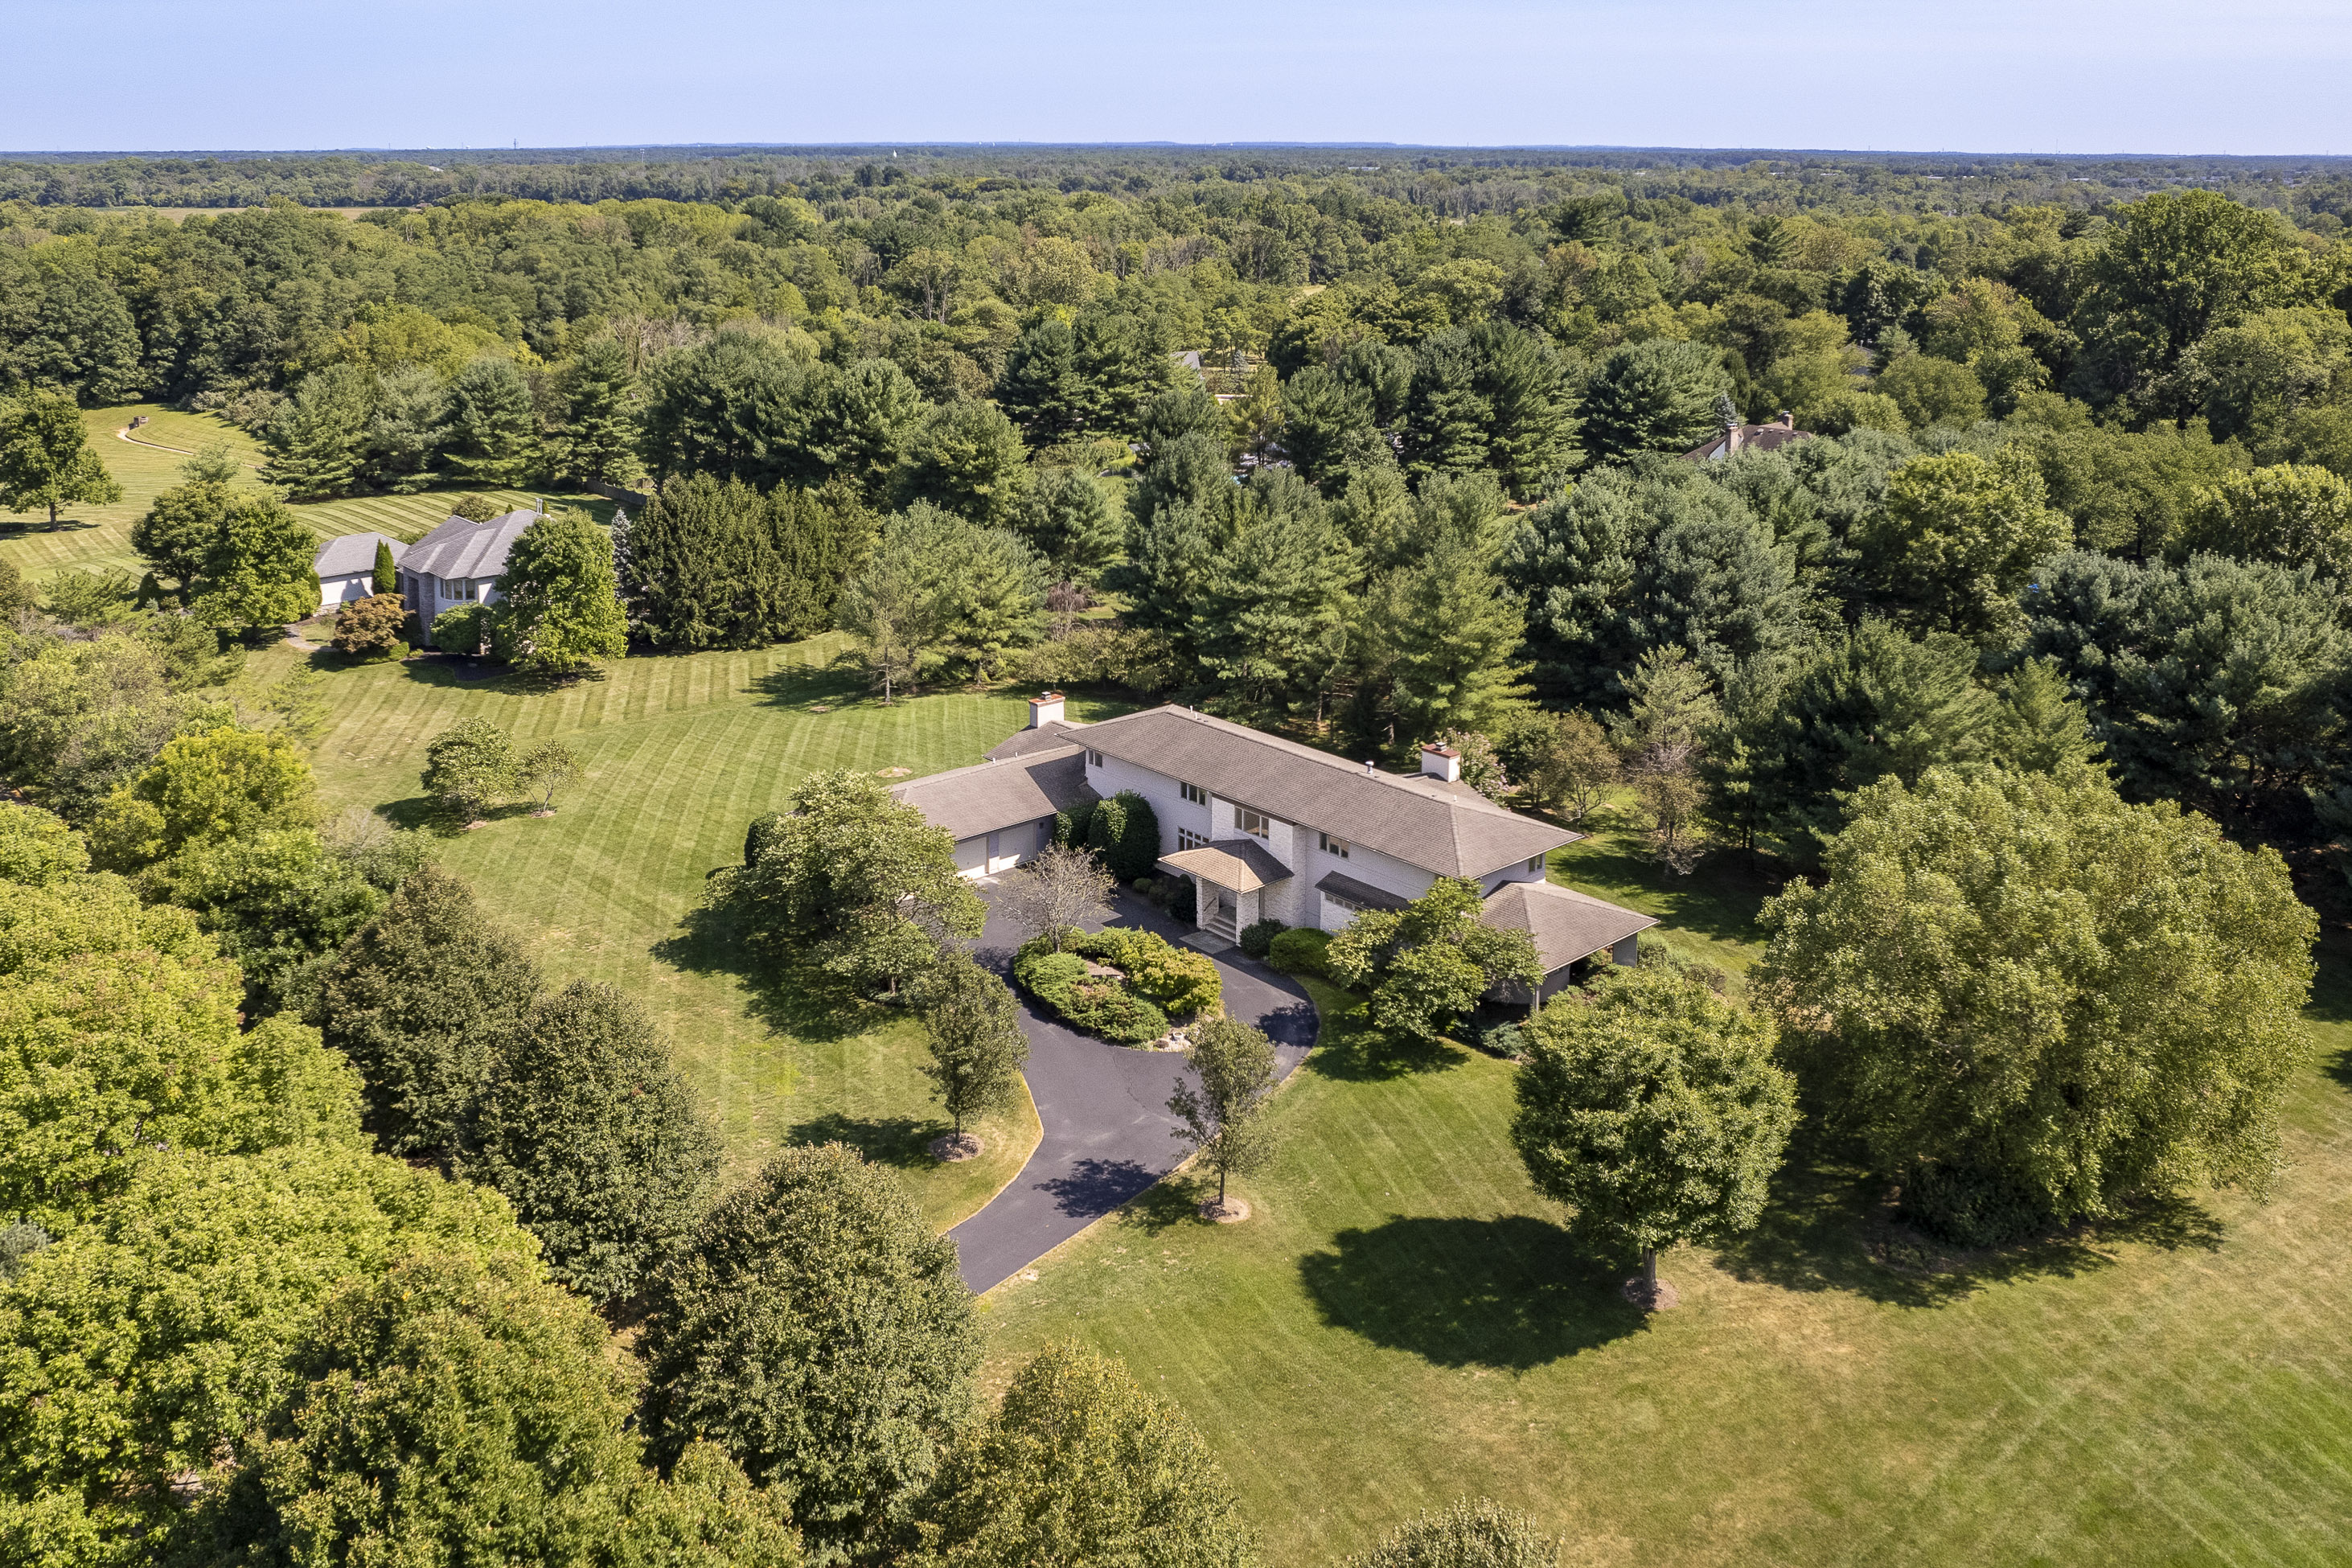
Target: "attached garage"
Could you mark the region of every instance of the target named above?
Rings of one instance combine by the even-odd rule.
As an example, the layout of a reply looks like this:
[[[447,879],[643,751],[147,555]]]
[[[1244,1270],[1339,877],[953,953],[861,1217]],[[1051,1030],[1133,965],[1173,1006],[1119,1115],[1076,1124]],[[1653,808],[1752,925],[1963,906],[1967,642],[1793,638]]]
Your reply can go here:
[[[1083,752],[1076,746],[1066,746],[909,781],[893,787],[895,797],[921,810],[929,820],[955,836],[954,861],[961,874],[975,878],[1007,873],[1052,845],[1056,814],[1096,798],[1086,782]]]

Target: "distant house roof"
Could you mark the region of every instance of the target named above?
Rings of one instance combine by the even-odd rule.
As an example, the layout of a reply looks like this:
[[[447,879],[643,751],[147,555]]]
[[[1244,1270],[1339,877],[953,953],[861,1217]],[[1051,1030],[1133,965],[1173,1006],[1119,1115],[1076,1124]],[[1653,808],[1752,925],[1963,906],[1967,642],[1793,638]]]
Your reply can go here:
[[[1069,741],[1204,789],[1280,820],[1318,828],[1437,875],[1475,878],[1578,840],[1580,835],[1495,805],[1472,791],[1459,791],[1435,777],[1382,773],[1306,746],[1182,708],[1163,707],[1065,730]]]
[[[1015,760],[985,763],[908,781],[891,787],[892,796],[922,811],[926,817],[961,841],[1021,823],[1037,821],[1097,797],[1086,780],[1083,750],[1066,744]]]
[[[1683,454],[1685,461],[1703,461],[1724,458],[1747,451],[1768,452],[1799,440],[1811,439],[1813,433],[1794,428],[1792,415],[1784,413],[1777,423],[1735,425],[1706,443]]]
[[[387,535],[372,531],[337,536],[322,542],[314,560],[314,573],[322,578],[359,575],[373,572],[378,544],[389,544],[395,564],[401,560],[407,547]]]
[[[407,548],[400,563],[404,570],[446,580],[493,579],[504,573],[507,556],[516,538],[541,515],[522,509],[481,522],[454,515]]]
[[[1549,882],[1506,882],[1486,900],[1482,922],[1499,930],[1526,930],[1533,939],[1545,972],[1549,973],[1659,923],[1656,920]]]
[[[1290,868],[1254,838],[1246,837],[1217,841],[1160,858],[1160,866],[1182,873],[1197,875],[1214,885],[1236,891],[1251,891],[1291,877]]]

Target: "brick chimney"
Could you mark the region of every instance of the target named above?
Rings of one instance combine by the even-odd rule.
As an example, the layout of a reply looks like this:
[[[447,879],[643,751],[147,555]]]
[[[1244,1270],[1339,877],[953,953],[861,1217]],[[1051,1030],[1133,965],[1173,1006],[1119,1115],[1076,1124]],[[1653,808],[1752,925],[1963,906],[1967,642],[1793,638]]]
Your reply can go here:
[[[1784,409],[1780,412],[1779,422],[1782,428],[1793,431],[1794,426],[1792,410]]]
[[[1460,753],[1455,750],[1440,744],[1423,744],[1421,748],[1421,771],[1425,775],[1436,777],[1447,782],[1459,782],[1461,775]]]
[[[1059,691],[1049,691],[1032,698],[1029,701],[1028,729],[1037,730],[1052,722],[1063,721],[1065,713],[1065,697]]]

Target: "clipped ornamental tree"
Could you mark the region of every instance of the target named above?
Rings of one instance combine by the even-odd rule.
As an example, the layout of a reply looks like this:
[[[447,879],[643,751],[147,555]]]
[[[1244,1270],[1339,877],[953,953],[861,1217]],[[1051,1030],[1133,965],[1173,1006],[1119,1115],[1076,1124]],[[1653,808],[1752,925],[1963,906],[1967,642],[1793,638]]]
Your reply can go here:
[[[1076,1344],[1059,1344],[1045,1350],[1016,1373],[998,1410],[957,1444],[923,1511],[921,1562],[942,1568],[1032,1568],[1042,1563],[1148,1564],[1152,1568],[1242,1568],[1256,1561],[1255,1538],[1206,1443],[1176,1405],[1145,1392],[1119,1362]]]
[[[396,593],[377,593],[341,605],[331,644],[337,652],[362,658],[396,658],[405,647],[405,628],[409,616],[402,596]]]
[[[1628,1298],[1648,1308],[1673,1305],[1675,1294],[1657,1279],[1657,1252],[1677,1245],[1719,1238],[1753,1226],[1760,1215],[1769,1179],[1780,1164],[1796,1117],[1794,1080],[1773,1062],[1770,1028],[1697,981],[1654,970],[1634,970],[1609,982],[1591,1003],[1571,994],[1555,997],[1520,1031],[1525,1060],[1515,1081],[1517,1106],[1512,1138],[1537,1187],[1571,1210],[1570,1233],[1606,1256],[1638,1258],[1642,1272],[1625,1287]]]
[[[895,1176],[839,1144],[789,1149],[710,1210],[691,1241],[662,1271],[642,1346],[650,1378],[641,1412],[651,1458],[667,1465],[699,1437],[721,1444],[754,1482],[793,1497],[796,1520],[820,1549],[854,1555],[903,1528],[937,1474],[945,1447],[965,1420],[982,1345],[972,1299],[958,1275],[955,1244],[931,1229]]]
[[[1828,846],[1823,883],[1795,883],[1764,906],[1769,943],[1749,989],[1780,1025],[1783,1047],[1816,1079],[1832,1119],[1858,1136],[1879,1173],[1902,1183],[1905,1215],[1929,1231],[1964,1245],[1998,1245],[2065,1221],[2107,1215],[2135,1197],[2238,1183],[2262,1193],[2279,1165],[2281,1100],[2311,1051],[2301,1013],[2310,993],[2316,922],[2275,850],[2238,847],[2208,819],[2169,803],[2127,804],[2102,774],[2079,767],[2050,774],[1927,773],[1913,787],[1887,780],[1855,793],[1850,824]]]
[[[1327,946],[1324,958],[1332,979],[1368,994],[1370,1021],[1383,1034],[1396,1041],[1436,1039],[1496,985],[1515,980],[1531,988],[1540,984],[1543,972],[1531,938],[1524,931],[1498,930],[1481,923],[1482,901],[1475,883],[1458,879],[1439,879],[1423,897],[1397,911],[1366,911],[1356,916]]]
[[[1125,884],[1151,874],[1160,856],[1160,834],[1155,813],[1146,799],[1132,790],[1123,790],[1096,805],[1087,826],[1087,842],[1115,878]]]

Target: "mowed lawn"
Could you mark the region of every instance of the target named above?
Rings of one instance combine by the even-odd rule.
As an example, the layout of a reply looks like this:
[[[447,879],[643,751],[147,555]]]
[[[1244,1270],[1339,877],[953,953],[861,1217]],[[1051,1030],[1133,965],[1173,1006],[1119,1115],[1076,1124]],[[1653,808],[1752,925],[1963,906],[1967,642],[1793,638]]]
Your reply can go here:
[[[671,1038],[677,1062],[720,1123],[737,1175],[788,1142],[841,1138],[897,1166],[942,1226],[973,1210],[1017,1171],[1039,1136],[1029,1104],[982,1125],[989,1152],[970,1163],[940,1167],[922,1146],[948,1129],[932,1099],[916,1026],[887,1007],[813,1008],[753,979],[734,945],[696,918],[709,870],[739,861],[745,827],[756,815],[782,806],[803,773],[827,768],[936,770],[970,763],[1026,721],[1020,698],[943,693],[884,707],[863,695],[856,679],[825,668],[841,645],[830,637],[761,652],[627,658],[604,678],[547,689],[506,678],[464,682],[438,659],[343,668],[332,655],[317,656],[332,716],[313,758],[329,814],[358,805],[410,826],[430,822],[418,781],[427,741],[462,718],[484,716],[509,730],[521,746],[561,738],[586,758],[588,775],[546,819],[511,808],[480,829],[436,838],[436,855],[471,883],[485,908],[524,935],[552,978],[609,981],[648,1006]],[[283,647],[256,657],[252,670],[264,677],[300,658]]]
[[[1328,989],[1324,1043],[1277,1098],[1285,1152],[1244,1189],[1257,1215],[1237,1227],[1200,1224],[1179,1190],[1150,1194],[988,1297],[992,1385],[1048,1342],[1075,1338],[1120,1356],[1146,1385],[1178,1401],[1208,1436],[1281,1568],[1337,1562],[1421,1510],[1482,1494],[1529,1510],[1568,1536],[1572,1564],[2316,1564],[2352,1562],[2352,945],[2338,932],[2326,952],[2312,1066],[2290,1098],[2287,1175],[2267,1205],[2232,1193],[1966,1272],[1921,1268],[1885,1228],[1874,1185],[1834,1151],[1801,1147],[1759,1232],[1724,1251],[1680,1250],[1662,1262],[1684,1305],[1645,1321],[1616,1294],[1626,1268],[1579,1256],[1509,1150],[1512,1067],[1466,1051],[1393,1063],[1362,1048]],[[1568,878],[1641,900],[1714,900],[1708,881],[1671,887],[1603,839],[1589,879],[1563,854]]]
[[[64,506],[58,528],[49,528],[46,509],[31,513],[0,512],[0,551],[36,584],[63,570],[124,571],[136,577],[147,568],[131,546],[131,528],[161,491],[179,482],[185,454],[210,440],[226,441],[247,462],[258,465],[265,454],[253,437],[211,415],[193,414],[145,404],[83,411],[93,447],[125,493],[119,503]],[[458,488],[404,496],[364,497],[295,505],[294,513],[320,539],[372,530],[410,542],[446,520]],[[614,503],[596,497],[548,491],[551,500],[586,508],[602,521],[609,521]],[[481,493],[513,508],[530,505],[539,492],[491,489]],[[137,442],[117,437],[139,414],[148,416],[150,424],[132,433]]]

